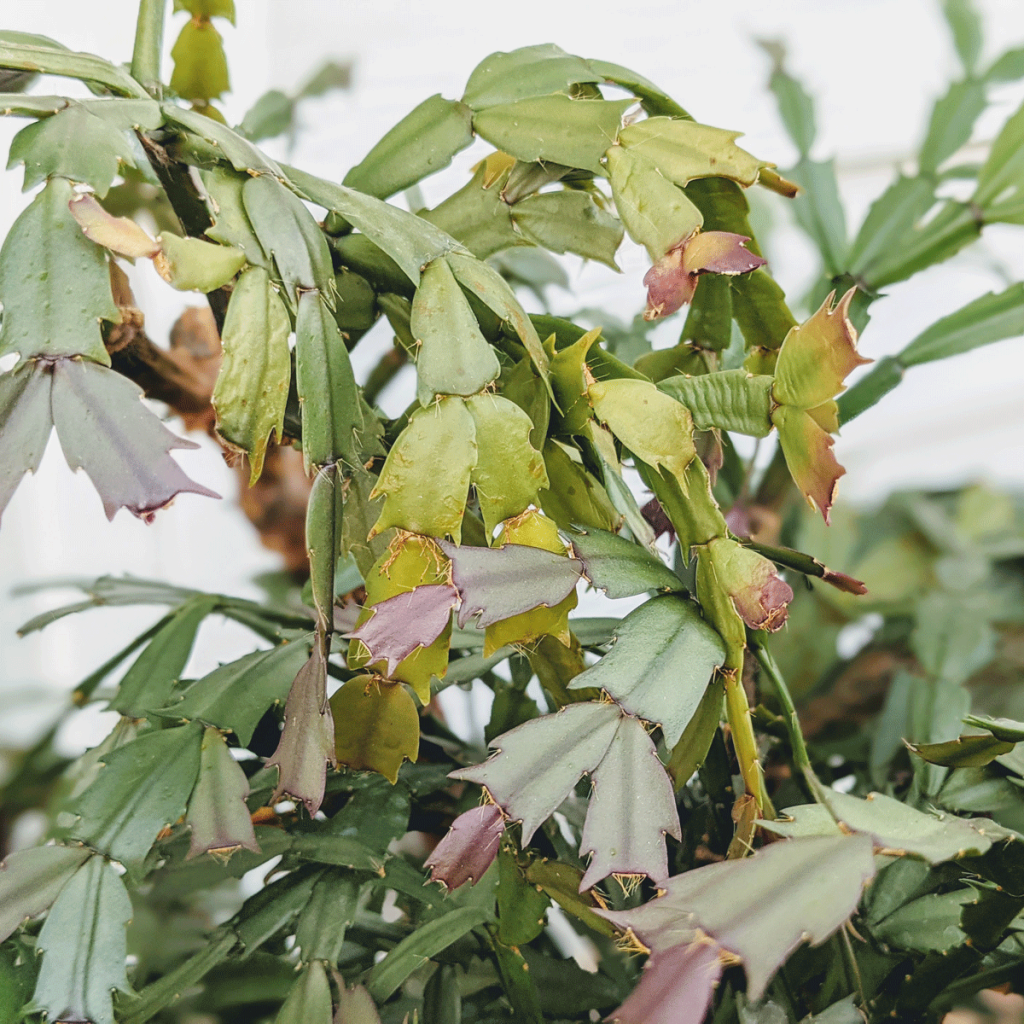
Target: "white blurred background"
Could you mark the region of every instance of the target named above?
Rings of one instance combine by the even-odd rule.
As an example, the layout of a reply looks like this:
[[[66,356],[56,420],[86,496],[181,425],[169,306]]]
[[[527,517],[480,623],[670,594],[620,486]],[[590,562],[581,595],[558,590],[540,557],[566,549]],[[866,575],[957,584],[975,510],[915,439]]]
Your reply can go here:
[[[787,0],[717,4],[656,0],[635,6],[596,0],[585,8],[532,0],[492,6],[469,0],[334,2],[327,0],[238,0],[238,27],[220,22],[235,90],[221,105],[233,124],[266,89],[296,90],[326,58],[353,61],[352,87],[300,106],[300,130],[291,148],[284,138],[263,144],[271,154],[336,181],[401,117],[433,92],[457,98],[472,68],[490,52],[550,41],[578,54],[623,63],[658,83],[701,121],[745,132],[745,148],[784,167],[796,159],[766,87],[771,64],[755,40],[772,37],[786,43],[789,68],[818,99],[817,159],[835,156],[851,231],[900,165],[910,166],[932,102],[958,72],[954,52],[936,0]],[[222,502],[185,494],[148,527],[123,511],[109,524],[88,480],[69,471],[54,439],[37,476],[25,479],[3,517],[0,546],[0,747],[30,742],[75,683],[156,619],[159,609],[98,610],[72,617],[20,641],[15,629],[32,615],[76,596],[70,589],[12,598],[12,587],[45,579],[131,573],[204,589],[259,597],[253,576],[279,566],[235,505],[236,481],[215,445],[199,436],[201,450],[176,454],[189,476],[225,495]],[[1024,483],[1024,347],[1018,339],[910,372],[900,389],[848,427],[835,448],[848,473],[840,485],[841,499],[871,504],[897,487],[954,485],[977,480],[1018,488]],[[875,304],[860,350],[873,359],[898,350],[927,325],[976,297],[1024,277],[1024,231],[996,226],[967,254],[906,284]],[[128,62],[134,30],[136,0],[24,0],[3,5],[0,27],[51,35],[70,47]],[[568,261],[572,294],[550,295],[558,313],[598,306],[627,321],[643,306],[644,255],[628,248],[621,277],[601,267]],[[765,197],[774,225],[767,247],[774,272],[791,295],[800,296],[816,270],[807,243],[788,221],[783,199]],[[132,279],[152,337],[162,343],[182,307],[202,300],[172,292],[146,267]],[[985,60],[1024,41],[1024,5],[1017,0],[976,0],[986,22]],[[253,648],[252,636],[238,626],[205,624],[187,675],[198,675]],[[475,146],[456,157],[452,168],[422,186],[430,206],[461,185],[483,150]],[[988,141],[1024,96],[1024,86],[999,87],[973,141]],[[0,234],[4,234],[27,201],[18,168],[0,176]],[[61,743],[72,754],[108,727],[99,712],[86,712],[72,722]],[[409,368],[381,402],[394,415],[414,393]],[[384,328],[360,344],[355,363],[365,371],[389,339]],[[32,91],[82,93],[78,84],[50,79]],[[0,120],[2,152],[25,120]],[[657,335],[667,344],[675,341],[682,319],[675,317]],[[188,15],[168,16],[167,51]],[[601,614],[598,598],[584,598],[586,611]]]

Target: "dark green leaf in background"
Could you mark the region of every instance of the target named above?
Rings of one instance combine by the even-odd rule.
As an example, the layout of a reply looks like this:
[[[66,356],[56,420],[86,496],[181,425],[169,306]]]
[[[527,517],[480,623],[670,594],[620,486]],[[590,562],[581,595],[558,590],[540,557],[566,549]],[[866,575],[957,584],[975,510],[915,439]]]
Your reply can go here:
[[[448,166],[454,155],[473,142],[472,111],[464,103],[445,99],[438,94],[424,101],[384,135],[361,162],[349,170],[344,179],[345,186],[381,199],[385,199],[415,184],[425,177]]]
[[[187,663],[200,625],[214,611],[217,599],[207,596],[198,596],[187,601],[176,610],[166,624],[147,645],[122,678],[116,695],[110,703],[110,708],[130,717],[140,718],[161,707],[167,702]]]
[[[354,924],[362,881],[353,871],[343,868],[330,868],[321,875],[314,886],[309,902],[299,915],[296,932],[296,943],[301,951],[303,962],[324,961],[331,965],[336,964],[341,953],[347,927]]]
[[[255,651],[235,661],[225,664],[173,695],[171,703],[157,713],[170,718],[196,721],[234,732],[242,746],[248,746],[258,723],[268,708],[284,702],[293,679],[308,657],[308,646],[300,640],[281,644],[269,650]]]
[[[332,1024],[332,1003],[329,983],[324,964],[317,959],[308,963],[296,981],[288,997],[275,1018],[276,1024]]]

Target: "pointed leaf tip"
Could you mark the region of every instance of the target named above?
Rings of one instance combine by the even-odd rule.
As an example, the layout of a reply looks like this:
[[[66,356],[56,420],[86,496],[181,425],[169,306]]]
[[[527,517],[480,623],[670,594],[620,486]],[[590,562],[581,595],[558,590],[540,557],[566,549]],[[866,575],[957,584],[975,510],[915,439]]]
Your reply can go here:
[[[485,804],[471,809],[458,816],[445,836],[424,863],[424,867],[431,870],[431,882],[441,882],[450,892],[468,882],[473,886],[482,877],[497,855],[506,823],[501,810],[496,804]]]
[[[591,855],[591,860],[579,888],[582,893],[610,875],[646,875],[659,886],[669,878],[665,835],[681,840],[681,829],[671,781],[648,734],[638,719],[626,716],[620,719],[616,734],[593,775],[593,788],[580,843],[580,856]]]
[[[332,712],[326,696],[326,651],[322,639],[318,637],[308,660],[299,670],[294,680],[285,705],[284,726],[278,746],[266,767],[277,766],[279,770],[279,781],[271,802],[277,802],[286,794],[304,804],[312,818],[323,801],[327,764],[336,765]]]
[[[458,547],[443,540],[439,545],[452,563],[452,579],[463,601],[458,613],[458,624],[461,629],[476,616],[479,629],[542,606],[552,609],[572,593],[582,576],[582,564],[578,559],[522,544],[507,544],[498,548]]]
[[[138,386],[112,370],[85,360],[60,359],[53,363],[52,407],[56,429],[66,460],[73,470],[84,469],[99,493],[109,520],[122,507],[148,523],[180,493],[193,493],[220,499],[220,495],[190,479],[168,453],[174,448],[191,449],[199,447],[195,442],[173,435],[141,401],[142,393]]]

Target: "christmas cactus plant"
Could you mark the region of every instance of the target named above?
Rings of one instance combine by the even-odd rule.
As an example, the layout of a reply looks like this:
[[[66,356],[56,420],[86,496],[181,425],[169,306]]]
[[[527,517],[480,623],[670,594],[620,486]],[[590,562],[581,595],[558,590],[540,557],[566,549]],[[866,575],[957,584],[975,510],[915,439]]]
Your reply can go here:
[[[45,844],[8,854],[0,878],[0,1022],[41,1014],[53,1021],[522,1022],[934,1021],[984,988],[1024,978],[1024,813],[1018,685],[1024,519],[1011,500],[983,490],[897,496],[875,521],[837,507],[837,430],[885,396],[911,367],[1024,333],[1024,284],[982,297],[933,325],[850,384],[872,300],[976,241],[987,224],[1024,224],[1024,109],[1010,117],[978,166],[951,166],[994,84],[1024,73],[1020,50],[980,67],[978,22],[966,2],[946,4],[965,74],[936,105],[913,175],[900,175],[849,237],[831,164],[812,160],[814,106],[777,54],[771,84],[801,160],[784,174],[626,67],[541,45],[485,58],[458,99],[424,100],[336,183],[271,159],[256,143],[287,129],[298,98],[270,93],[233,129],[214,104],[229,82],[216,19],[235,17],[233,0],[174,0],[189,15],[173,48],[174,76],[160,83],[164,0],[141,0],[133,60],[124,67],[37,36],[0,32],[1,111],[27,120],[10,149],[33,196],[0,250],[0,513],[42,457],[53,427],[69,467],[86,471],[106,510],[152,519],[180,493],[213,494],[182,471],[169,452],[192,444],[140,400],[144,390],[243,459],[249,487],[289,448],[301,451],[308,582],[260,602],[127,577],[84,583],[85,600],[27,622],[24,633],[95,605],[156,604],[167,612],[75,688],[74,706],[101,702],[122,716],[105,740],[71,763],[55,755],[52,732],[26,753],[2,789],[7,822],[32,805],[47,811]],[[650,256],[629,327],[551,316],[542,291],[566,252],[610,267],[627,236]],[[148,340],[125,264],[205,297],[209,376]],[[748,196],[755,190],[792,208],[821,255],[822,275],[803,311],[788,302],[750,227]],[[410,212],[391,202],[479,139],[489,146],[468,183],[434,208]],[[250,628],[253,646],[200,679],[184,675],[199,628],[216,615]],[[448,727],[436,695],[451,685],[492,691],[487,750]],[[377,398],[405,363],[416,365],[415,400],[392,419]],[[835,636],[870,611],[883,623],[866,649],[841,655]],[[624,618],[574,615],[584,587],[633,604]],[[38,75],[81,79],[92,95],[75,99],[23,90]],[[385,347],[371,375],[357,378],[349,353],[366,338]],[[650,326],[672,317],[681,330],[675,346],[652,348]],[[772,460],[755,459],[738,435],[774,442]],[[943,187],[953,177],[970,182],[960,199]]]

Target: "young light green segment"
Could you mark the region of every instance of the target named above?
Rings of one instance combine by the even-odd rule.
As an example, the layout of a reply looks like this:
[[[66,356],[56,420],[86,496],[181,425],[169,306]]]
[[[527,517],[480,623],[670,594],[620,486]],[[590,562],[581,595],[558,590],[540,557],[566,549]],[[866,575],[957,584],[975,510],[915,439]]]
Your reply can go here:
[[[509,400],[495,395],[479,395],[468,399],[466,404],[474,420],[478,453],[477,461],[470,478],[475,487],[488,539],[500,522],[523,511],[532,503],[536,503],[538,490],[549,486],[544,459],[529,441],[533,423],[525,412]]]
[[[651,160],[642,154],[623,146],[613,146],[607,152],[608,175],[619,216],[631,238],[646,248],[652,260],[656,262],[671,248],[683,241],[703,224],[702,214],[681,189],[660,172]]]
[[[3,305],[3,319],[0,328],[0,357],[16,351],[24,358],[38,355],[55,358],[78,356],[109,367],[110,361],[100,332],[100,319],[117,324],[122,317],[111,297],[109,274],[104,250],[87,239],[67,208],[73,193],[71,183],[63,178],[52,178],[10,229],[0,252],[0,301]]]
[[[768,165],[735,145],[735,140],[741,133],[668,117],[652,117],[623,129],[618,137],[622,146],[646,157],[670,180],[683,187],[693,179],[711,176],[729,178],[746,187],[756,182],[760,169]]]
[[[223,358],[212,399],[217,415],[217,432],[227,441],[245,451],[251,464],[250,487],[260,478],[268,444],[272,434],[282,437],[291,370],[288,340],[291,324],[284,304],[265,270],[253,266],[241,275],[232,294],[222,334]]]
[[[436,259],[424,269],[412,304],[411,329],[419,348],[417,358],[418,398],[422,406],[428,406],[437,395],[459,395],[468,396],[476,394],[497,378],[501,368],[496,353],[483,336],[468,301],[445,259]]]
[[[464,401],[457,397],[449,397],[416,411],[392,448],[370,497],[385,495],[386,500],[380,516],[372,530],[371,536],[393,527],[434,537],[452,536],[459,543],[471,476],[478,457],[475,422]]]
[[[635,101],[630,99],[612,101],[598,100],[574,100],[563,93],[520,100],[514,103],[491,107],[476,113],[473,123],[478,134],[497,148],[525,162],[546,161],[587,170],[603,175],[604,171],[601,160],[605,152],[617,140],[623,114]]]
[[[232,246],[212,244],[197,238],[187,237],[183,238],[171,232],[165,231],[159,237],[165,262],[166,278],[173,288],[180,291],[199,291],[207,293],[226,285],[246,263],[245,252]]]

